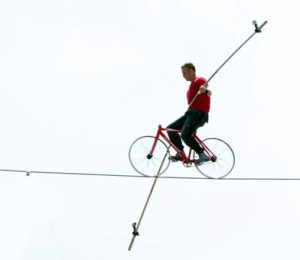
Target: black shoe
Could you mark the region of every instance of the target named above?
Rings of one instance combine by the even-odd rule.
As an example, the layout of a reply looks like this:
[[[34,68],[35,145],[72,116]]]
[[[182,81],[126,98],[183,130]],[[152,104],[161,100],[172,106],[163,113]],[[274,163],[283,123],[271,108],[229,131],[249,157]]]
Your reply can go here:
[[[177,152],[175,156],[170,156],[170,160],[173,162],[182,161],[184,160],[180,154],[178,153]],[[180,151],[184,154],[185,155],[184,151]]]

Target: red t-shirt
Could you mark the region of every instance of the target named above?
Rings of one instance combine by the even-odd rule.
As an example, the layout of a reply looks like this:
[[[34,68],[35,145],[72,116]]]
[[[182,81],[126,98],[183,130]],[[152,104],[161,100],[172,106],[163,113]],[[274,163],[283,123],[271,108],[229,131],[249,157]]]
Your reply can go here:
[[[198,96],[190,108],[191,109],[192,108],[200,110],[204,112],[209,113],[210,107],[210,96],[208,96],[204,93],[199,95]],[[187,99],[189,106],[190,104],[202,85],[206,82],[206,79],[205,79],[201,77],[196,77],[191,83],[187,93]]]

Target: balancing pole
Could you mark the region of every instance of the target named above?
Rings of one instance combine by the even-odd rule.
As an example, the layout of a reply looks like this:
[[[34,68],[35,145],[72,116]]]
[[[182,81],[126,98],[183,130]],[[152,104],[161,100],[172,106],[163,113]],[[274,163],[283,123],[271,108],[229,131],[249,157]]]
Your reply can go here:
[[[132,224],[133,230],[133,236],[130,243],[128,250],[129,251],[131,251],[133,245],[136,237],[137,235],[138,237],[139,233],[138,231],[142,220],[148,204],[150,200],[152,194],[157,181],[160,174],[161,170],[166,158],[170,148],[170,146],[169,146],[166,152],[156,175],[150,191],[145,204],[139,220],[138,223],[138,225],[136,222]]]
[[[257,33],[261,33],[261,29],[267,24],[267,21],[265,21],[262,25],[258,26],[256,21],[254,19],[253,24],[255,28],[255,31],[231,54],[220,66],[210,77],[203,85],[202,87],[203,87],[207,88],[208,84],[210,81],[219,71],[236,53]],[[199,95],[198,93],[197,93],[190,104],[189,107],[192,105]]]

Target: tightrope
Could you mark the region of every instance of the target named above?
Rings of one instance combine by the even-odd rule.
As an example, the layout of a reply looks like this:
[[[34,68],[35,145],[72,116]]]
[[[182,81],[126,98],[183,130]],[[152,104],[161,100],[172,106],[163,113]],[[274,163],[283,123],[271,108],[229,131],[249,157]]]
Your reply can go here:
[[[29,176],[33,174],[63,175],[84,176],[112,177],[121,178],[155,178],[156,176],[131,175],[125,174],[119,174],[101,173],[67,172],[44,171],[34,171],[20,170],[4,169],[0,169],[0,172],[21,173],[23,173]],[[264,177],[258,178],[260,177],[231,178],[225,177],[227,178],[218,178],[220,179],[214,178],[201,177],[179,176],[161,176],[160,174],[159,178],[162,179],[176,179],[191,180],[195,180],[228,181],[300,181],[300,178],[275,178],[269,177],[271,178]]]

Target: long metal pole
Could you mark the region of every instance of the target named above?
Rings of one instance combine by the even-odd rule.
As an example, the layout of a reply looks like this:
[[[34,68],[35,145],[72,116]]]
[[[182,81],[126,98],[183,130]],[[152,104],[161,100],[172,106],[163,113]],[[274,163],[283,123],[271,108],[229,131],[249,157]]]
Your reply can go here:
[[[133,226],[134,230],[132,234],[133,234],[133,236],[130,243],[128,250],[129,251],[131,250],[135,240],[136,236],[140,235],[139,234],[138,231],[142,220],[147,207],[154,189],[155,186],[161,171],[162,167],[164,163],[170,148],[170,146],[169,146],[164,156],[160,166],[158,170],[157,174],[153,183],[150,191],[145,204],[139,220],[137,226],[136,223],[133,223]]]
[[[255,25],[255,29],[254,33],[252,33],[250,37],[249,37],[233,52],[219,67],[209,78],[203,86],[206,87],[210,81],[220,70],[239,50],[257,33],[260,33],[262,28],[266,25],[267,21],[265,21],[262,25],[258,27],[256,21],[253,21],[254,27]],[[199,94],[197,93],[190,104],[189,107],[191,107],[191,106],[197,98]]]

